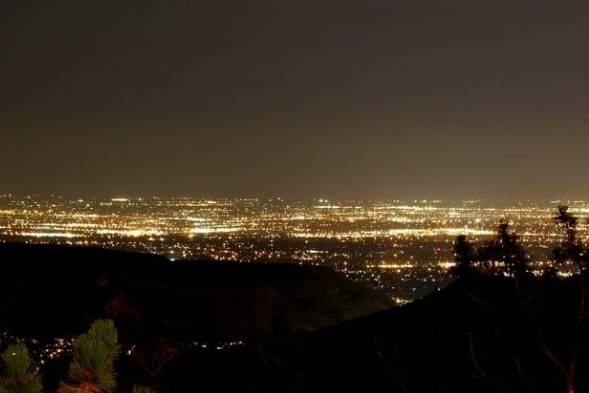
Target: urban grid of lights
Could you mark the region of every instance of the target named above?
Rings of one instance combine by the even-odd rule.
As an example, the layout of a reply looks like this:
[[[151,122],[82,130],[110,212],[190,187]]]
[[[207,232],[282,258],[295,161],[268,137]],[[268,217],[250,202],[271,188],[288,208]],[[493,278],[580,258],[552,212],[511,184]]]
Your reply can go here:
[[[248,262],[293,262],[303,264],[330,266],[345,273],[352,279],[366,282],[386,290],[398,301],[402,303],[423,295],[446,282],[448,268],[452,265],[452,242],[457,235],[465,234],[474,242],[492,238],[500,219],[509,220],[534,259],[537,272],[550,264],[548,252],[563,236],[551,219],[558,201],[543,204],[523,203],[501,206],[478,201],[448,203],[439,201],[330,201],[322,199],[305,202],[291,202],[280,199],[239,199],[155,198],[69,199],[58,197],[16,197],[3,194],[0,198],[0,240],[5,241],[90,245],[121,249],[144,251],[167,256],[170,260],[197,259]],[[579,217],[581,236],[587,236],[586,218],[589,214],[589,201],[568,201],[571,211]]]

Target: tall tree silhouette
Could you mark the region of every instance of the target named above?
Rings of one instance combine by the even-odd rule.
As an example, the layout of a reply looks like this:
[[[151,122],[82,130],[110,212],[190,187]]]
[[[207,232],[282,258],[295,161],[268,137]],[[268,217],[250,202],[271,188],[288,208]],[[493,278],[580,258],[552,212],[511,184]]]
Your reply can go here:
[[[560,226],[563,232],[563,238],[560,244],[553,251],[553,259],[559,264],[573,263],[579,271],[583,275],[587,269],[588,261],[587,249],[577,235],[577,218],[570,214],[568,206],[559,206],[557,211],[554,217],[554,221]]]
[[[471,275],[475,270],[474,261],[475,263],[475,251],[473,246],[464,235],[457,236],[453,246],[455,265],[451,271],[451,274],[460,277]]]
[[[560,205],[557,209],[554,219],[557,224],[561,225],[564,230],[566,238],[565,240],[570,242],[574,242],[576,237],[577,222],[578,222],[576,217],[569,213],[569,207],[564,205]]]
[[[495,239],[486,243],[479,249],[478,258],[484,264],[490,264],[494,266],[498,263],[502,264],[510,276],[517,276],[525,273],[529,271],[529,259],[524,249],[519,242],[519,237],[514,233],[510,232],[510,227],[508,222],[502,222],[498,227]]]

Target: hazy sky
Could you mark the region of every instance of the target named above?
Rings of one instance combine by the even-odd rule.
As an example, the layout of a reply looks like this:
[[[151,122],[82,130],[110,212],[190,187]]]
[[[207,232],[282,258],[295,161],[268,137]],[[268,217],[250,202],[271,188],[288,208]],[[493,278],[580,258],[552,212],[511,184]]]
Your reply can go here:
[[[460,198],[491,197],[525,198],[589,197],[589,1],[550,0],[333,0],[291,1],[271,0],[51,1],[1,0],[0,13],[0,192],[36,192],[72,195],[136,195],[140,194],[224,196]]]

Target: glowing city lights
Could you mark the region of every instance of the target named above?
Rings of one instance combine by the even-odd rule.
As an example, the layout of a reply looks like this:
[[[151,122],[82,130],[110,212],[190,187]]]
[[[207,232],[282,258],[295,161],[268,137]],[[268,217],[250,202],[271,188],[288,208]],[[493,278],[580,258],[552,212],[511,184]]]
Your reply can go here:
[[[0,240],[96,246],[136,250],[164,255],[173,260],[192,259],[209,259],[218,261],[261,262],[290,262],[331,267],[344,272],[351,279],[365,282],[387,291],[394,297],[406,300],[421,296],[447,281],[447,271],[452,265],[452,242],[457,235],[465,234],[473,241],[482,241],[493,236],[499,219],[509,220],[536,261],[534,266],[540,271],[550,264],[547,255],[562,235],[551,221],[556,202],[543,205],[524,203],[503,207],[479,201],[447,203],[438,201],[333,201],[322,199],[306,202],[291,202],[280,199],[236,199],[158,198],[66,199],[62,198],[18,197],[0,195]],[[580,218],[579,235],[587,237],[589,202],[575,201],[570,203],[572,212]],[[559,274],[571,274],[565,270]]]

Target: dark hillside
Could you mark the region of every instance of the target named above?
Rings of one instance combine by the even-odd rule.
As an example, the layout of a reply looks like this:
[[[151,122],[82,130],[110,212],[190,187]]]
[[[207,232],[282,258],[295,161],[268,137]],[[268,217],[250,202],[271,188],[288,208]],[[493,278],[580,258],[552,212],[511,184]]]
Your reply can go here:
[[[77,332],[97,317],[110,316],[183,338],[220,339],[242,337],[254,328],[269,329],[273,318],[287,319],[295,330],[310,331],[383,309],[392,304],[386,297],[363,286],[349,281],[344,276],[329,269],[285,264],[276,265],[205,262],[172,262],[158,256],[101,249],[13,244],[0,245],[0,260],[3,266],[0,304],[3,319],[9,327],[20,334],[51,335]]]
[[[113,319],[119,332],[125,355],[117,364],[121,385],[127,392],[134,383],[144,383],[163,392],[180,391],[198,375],[200,391],[232,391],[238,388],[253,391],[268,391],[271,371],[291,350],[292,345],[302,334],[390,307],[392,302],[384,295],[360,284],[349,281],[345,276],[328,269],[287,264],[249,264],[206,262],[172,262],[157,256],[92,248],[67,247],[14,244],[2,244],[0,248],[0,259],[3,269],[0,278],[0,349],[18,339],[24,339],[35,355],[37,363],[45,359],[43,370],[44,383],[49,391],[54,391],[60,378],[65,374],[69,355],[67,344],[71,338],[84,331],[98,318]],[[56,342],[57,337],[65,339],[66,346]]]
[[[172,262],[156,256],[96,249],[8,244],[0,247],[0,259],[3,264],[0,299],[1,323],[8,333],[46,343],[57,337],[69,338],[85,330],[95,318],[114,318],[126,355],[117,363],[122,389],[140,381],[156,388],[161,392],[179,392],[198,379],[198,391],[291,392],[361,391],[366,392],[566,392],[564,379],[556,363],[566,363],[576,353],[575,393],[588,392],[588,334],[586,322],[578,319],[580,284],[579,276],[567,279],[522,277],[518,280],[472,273],[440,291],[404,307],[387,309],[387,298],[330,270],[296,265],[226,264],[207,262]],[[68,351],[43,366],[45,385],[51,390],[65,371]],[[0,339],[3,346],[11,341]]]
[[[318,392],[348,389],[370,392],[566,392],[566,387],[558,369],[546,353],[545,348],[549,348],[564,363],[573,351],[579,351],[578,392],[586,392],[589,388],[585,383],[589,370],[586,325],[580,339],[577,334],[578,281],[574,279],[563,281],[547,281],[529,279],[517,290],[513,280],[495,277],[475,276],[456,282],[444,290],[407,306],[382,312],[315,333],[306,343],[300,361],[307,377],[303,391]]]

